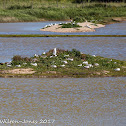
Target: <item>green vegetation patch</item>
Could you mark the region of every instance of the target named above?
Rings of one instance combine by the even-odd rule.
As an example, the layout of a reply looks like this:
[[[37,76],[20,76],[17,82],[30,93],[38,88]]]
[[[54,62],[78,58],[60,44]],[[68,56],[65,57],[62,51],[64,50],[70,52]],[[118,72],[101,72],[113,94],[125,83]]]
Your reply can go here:
[[[95,77],[114,76],[126,76],[126,61],[121,61],[119,60],[106,58],[99,56],[84,54],[79,51],[75,49],[70,50],[72,51],[67,50],[57,49],[55,48],[46,53],[44,52],[40,55],[35,54],[34,56],[29,58],[27,57],[18,56],[18,55],[13,57],[11,62],[7,63],[0,63],[0,75],[2,75],[2,77],[7,76],[13,75],[15,77],[18,75],[14,74],[9,74],[3,71],[7,70],[10,70],[23,68],[26,69],[30,68],[37,72],[32,74],[32,77]],[[31,77],[31,74],[30,76],[26,74],[27,75],[20,75],[21,78],[21,76],[26,77]]]
[[[78,22],[72,22],[68,23],[63,23],[61,24],[62,28],[78,28],[83,26],[80,26],[76,23]]]
[[[86,19],[82,17],[76,16],[77,17],[73,18],[73,21],[78,22],[85,22],[86,20]]]
[[[43,0],[33,1],[34,0],[29,1],[25,1],[21,0],[19,1],[13,0],[13,2],[6,1],[1,1],[0,8],[0,22],[4,22],[28,21],[34,21],[53,20],[73,20],[78,22],[82,22],[86,20],[89,21],[97,23],[107,23],[110,21],[104,22],[106,19],[114,17],[126,17],[126,4],[124,3],[90,3],[76,4],[69,1],[54,1],[48,0],[48,1]],[[9,20],[5,17],[10,17],[10,20]],[[12,17],[14,18],[11,19],[11,16]]]
[[[8,9],[8,10],[21,9],[31,9],[32,7],[30,4],[29,6],[23,5],[24,6],[18,5],[12,5],[6,9]]]

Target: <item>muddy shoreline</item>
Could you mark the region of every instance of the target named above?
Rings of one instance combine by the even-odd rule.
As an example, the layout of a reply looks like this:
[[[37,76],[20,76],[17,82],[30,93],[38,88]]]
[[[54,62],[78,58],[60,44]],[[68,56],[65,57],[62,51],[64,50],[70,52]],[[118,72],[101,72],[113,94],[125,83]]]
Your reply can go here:
[[[124,74],[124,76],[120,75],[122,76],[112,75],[114,76],[108,75],[101,75],[89,76],[91,75],[83,76],[72,76],[68,75],[70,76],[66,75],[63,76],[61,75],[62,76],[58,75],[44,76],[38,75],[40,76],[32,75],[3,75],[1,76],[0,74],[0,78],[98,78],[111,77],[126,77]]]

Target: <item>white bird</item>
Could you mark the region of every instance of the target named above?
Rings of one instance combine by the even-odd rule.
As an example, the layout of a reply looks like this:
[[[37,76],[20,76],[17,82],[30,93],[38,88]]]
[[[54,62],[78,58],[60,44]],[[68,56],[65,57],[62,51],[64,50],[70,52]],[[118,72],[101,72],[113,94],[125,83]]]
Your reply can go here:
[[[93,65],[92,64],[88,64],[89,67],[93,67]]]
[[[55,65],[51,65],[51,67],[56,68],[58,67]]]
[[[120,71],[120,68],[115,68],[117,69],[113,69],[116,71]]]
[[[82,64],[77,65],[80,66],[82,66]]]
[[[51,59],[53,56],[50,56]]]
[[[91,67],[88,66],[84,66],[84,68],[88,68],[87,69]]]
[[[55,54],[57,53],[56,48],[54,48],[53,53],[54,56],[58,56]]]
[[[36,54],[33,55],[36,57],[38,57],[38,55]]]
[[[21,67],[21,65],[16,65],[16,67]]]
[[[11,65],[11,62],[7,62],[7,65]]]
[[[23,65],[26,65],[28,63],[23,63]]]
[[[7,63],[7,67],[11,67],[12,66],[11,61]]]
[[[73,61],[73,58],[69,58],[66,60]]]
[[[91,55],[94,57],[96,57],[96,55]]]
[[[69,62],[65,61],[61,61],[66,64]]]
[[[64,55],[64,57],[69,57],[69,55]]]
[[[7,67],[11,67],[12,65],[11,64],[7,64]]]
[[[63,65],[59,65],[62,67],[65,67],[64,63]]]
[[[37,63],[31,63],[31,65],[36,66],[37,66]]]
[[[83,64],[88,65],[88,61],[84,61]]]
[[[96,66],[99,66],[99,64],[97,63],[93,64]]]
[[[44,55],[47,53],[43,52]]]
[[[86,26],[86,27],[91,28],[91,26],[87,25]]]

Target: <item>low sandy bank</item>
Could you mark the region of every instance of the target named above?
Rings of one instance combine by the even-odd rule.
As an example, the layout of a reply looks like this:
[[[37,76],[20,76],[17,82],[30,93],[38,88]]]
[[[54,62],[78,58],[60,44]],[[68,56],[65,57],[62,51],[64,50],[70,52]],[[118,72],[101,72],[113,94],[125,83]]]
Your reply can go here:
[[[62,25],[56,24],[52,25],[52,26],[41,29],[39,30],[43,31],[58,32],[91,32],[95,31],[96,27],[97,28],[105,27],[105,25],[100,24],[96,24],[89,22],[85,22],[81,23],[78,23],[79,27],[80,26],[82,27],[70,28],[62,28]]]
[[[4,74],[9,74],[7,73],[14,74],[32,74],[36,72],[37,71],[32,70],[34,69],[29,68],[25,69],[21,68],[19,69],[5,70],[1,72]]]

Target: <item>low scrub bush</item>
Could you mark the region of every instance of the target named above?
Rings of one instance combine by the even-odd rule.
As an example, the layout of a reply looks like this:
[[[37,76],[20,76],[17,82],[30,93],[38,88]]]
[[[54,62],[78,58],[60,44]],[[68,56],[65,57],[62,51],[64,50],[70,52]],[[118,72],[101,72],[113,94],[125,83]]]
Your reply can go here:
[[[31,58],[26,57],[22,57],[18,55],[15,56],[11,59],[14,61],[21,61],[30,62],[31,60]]]
[[[63,24],[62,23],[62,28],[71,28],[82,27],[80,26],[75,22],[76,23],[72,22],[71,23]]]
[[[75,16],[77,17],[73,18],[73,21],[78,22],[85,22],[87,20],[83,17]]]
[[[72,49],[71,54],[75,57],[79,57],[80,59],[81,55],[80,51],[76,50],[77,49]]]

